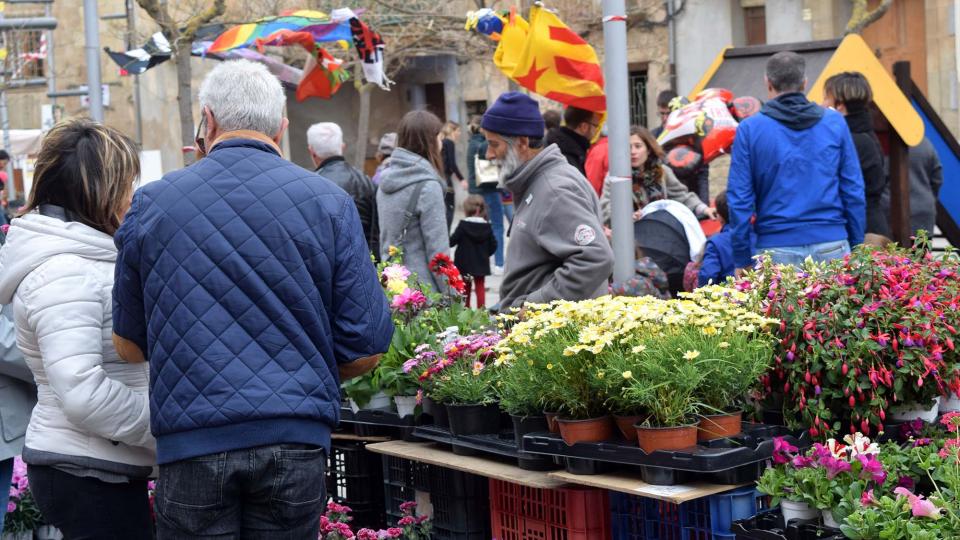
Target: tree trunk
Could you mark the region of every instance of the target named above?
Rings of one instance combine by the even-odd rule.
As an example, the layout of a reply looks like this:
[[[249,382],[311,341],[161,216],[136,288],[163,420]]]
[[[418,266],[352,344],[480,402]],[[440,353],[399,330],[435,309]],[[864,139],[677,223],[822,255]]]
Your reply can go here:
[[[360,97],[360,108],[356,144],[354,158],[354,166],[363,171],[366,158],[370,127],[369,126],[371,103],[372,84],[366,83],[361,85],[358,89]]]
[[[181,141],[183,146],[194,146],[195,128],[192,112],[192,75],[190,49],[191,44],[187,43],[176,50],[175,57],[177,71],[178,93],[177,97],[180,123]],[[194,153],[184,153],[184,165],[192,163],[196,157]]]

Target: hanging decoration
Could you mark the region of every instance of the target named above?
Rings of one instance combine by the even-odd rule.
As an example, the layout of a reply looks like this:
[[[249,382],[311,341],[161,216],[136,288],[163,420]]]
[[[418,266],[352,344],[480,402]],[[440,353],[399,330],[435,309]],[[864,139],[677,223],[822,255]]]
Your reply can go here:
[[[571,29],[552,11],[538,3],[529,9],[529,23],[513,9],[499,12],[485,9],[467,14],[466,28],[488,36],[499,43],[494,55],[494,63],[506,75],[522,87],[547,98],[567,105],[604,114],[606,107],[602,69],[595,51],[590,45]]]
[[[343,63],[322,47],[320,43],[336,43],[346,50],[352,42],[356,49],[365,79],[387,91],[393,83],[386,75],[384,69],[384,43],[381,36],[360,20],[358,13],[348,8],[335,9],[328,15],[322,12],[310,10],[300,10],[284,12],[280,16],[264,18],[256,22],[238,25],[223,32],[205,51],[209,54],[221,54],[244,50],[248,47],[255,47],[262,53],[265,46],[300,46],[308,52],[309,56],[297,88],[297,99],[302,100],[311,97],[329,98],[349,77]]]
[[[172,49],[167,39],[160,31],[151,36],[149,40],[142,47],[124,52],[113,52],[108,47],[104,49],[107,54],[120,68],[121,76],[141,74],[154,67],[170,59],[172,55]]]

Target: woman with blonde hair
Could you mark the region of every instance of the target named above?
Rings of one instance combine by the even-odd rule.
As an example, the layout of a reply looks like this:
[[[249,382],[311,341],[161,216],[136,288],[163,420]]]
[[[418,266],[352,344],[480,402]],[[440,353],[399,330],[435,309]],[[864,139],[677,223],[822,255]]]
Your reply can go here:
[[[140,167],[136,144],[118,131],[89,120],[74,120],[57,125],[46,134],[35,168],[33,191],[25,211],[11,223],[5,246],[0,251],[0,303],[13,305],[18,344],[38,386],[38,402],[29,421],[23,453],[34,498],[47,521],[60,529],[68,539],[151,538],[151,522],[146,482],[155,464],[155,443],[149,429],[148,364],[128,364],[120,359],[112,342],[112,291],[117,250],[112,239],[129,207]]]

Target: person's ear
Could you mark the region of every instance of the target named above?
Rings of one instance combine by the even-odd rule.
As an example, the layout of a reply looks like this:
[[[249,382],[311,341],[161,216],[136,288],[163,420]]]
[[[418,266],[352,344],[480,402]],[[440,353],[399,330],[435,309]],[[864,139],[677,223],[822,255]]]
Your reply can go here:
[[[806,77],[804,77],[803,82],[803,86],[804,92],[807,90],[808,86],[808,78]]]
[[[206,118],[206,132],[204,133],[205,143],[208,150],[210,149],[215,141],[216,136],[219,132],[219,128],[217,121],[209,107],[204,107],[202,113]]]
[[[283,118],[281,124],[280,128],[276,134],[271,139],[279,146],[281,146],[282,137],[289,125],[289,121],[287,118]]]

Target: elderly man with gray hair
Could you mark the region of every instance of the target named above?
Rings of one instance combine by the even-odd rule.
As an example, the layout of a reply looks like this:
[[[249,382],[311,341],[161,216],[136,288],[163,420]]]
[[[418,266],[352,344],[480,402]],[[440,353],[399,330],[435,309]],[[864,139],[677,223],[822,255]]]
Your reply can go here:
[[[336,123],[325,122],[312,125],[307,132],[308,148],[317,173],[334,183],[352,197],[356,205],[369,249],[373,253],[375,258],[379,259],[379,230],[376,212],[376,187],[364,173],[349,164],[342,155],[346,147],[341,129]]]
[[[199,93],[201,121],[197,145],[204,158],[137,191],[115,240],[118,248],[113,295],[113,340],[124,361],[150,363],[151,429],[157,440],[159,471],[156,506],[158,539],[209,538],[316,538],[325,500],[324,471],[332,432],[339,420],[341,378],[355,377],[373,369],[390,344],[393,331],[388,305],[370,256],[354,202],[341,188],[283,159],[278,144],[288,122],[283,116],[285,95],[279,81],[262,65],[242,60],[221,63],[205,78]]]

